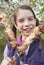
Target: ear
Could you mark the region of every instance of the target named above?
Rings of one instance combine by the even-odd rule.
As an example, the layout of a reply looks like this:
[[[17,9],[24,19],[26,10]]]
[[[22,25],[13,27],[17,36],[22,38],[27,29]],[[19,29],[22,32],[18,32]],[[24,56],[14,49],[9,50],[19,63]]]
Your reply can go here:
[[[17,24],[14,22],[13,24],[18,31],[18,29]]]

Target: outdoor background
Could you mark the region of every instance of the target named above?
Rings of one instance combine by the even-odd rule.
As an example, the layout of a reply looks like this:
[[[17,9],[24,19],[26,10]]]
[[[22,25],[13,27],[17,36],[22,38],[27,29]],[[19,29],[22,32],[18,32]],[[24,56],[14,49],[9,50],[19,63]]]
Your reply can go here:
[[[10,22],[12,24],[14,22],[14,18],[13,18],[14,12],[17,7],[24,4],[31,6],[33,9],[37,17],[39,19],[39,21],[44,22],[44,0],[0,0],[0,12],[5,12],[7,14],[7,16],[9,16],[10,19]],[[4,35],[4,32],[0,26],[0,64],[3,58],[3,53],[6,43],[8,41],[8,38]],[[42,35],[42,37],[44,39],[44,34]],[[12,25],[11,25],[12,26]]]

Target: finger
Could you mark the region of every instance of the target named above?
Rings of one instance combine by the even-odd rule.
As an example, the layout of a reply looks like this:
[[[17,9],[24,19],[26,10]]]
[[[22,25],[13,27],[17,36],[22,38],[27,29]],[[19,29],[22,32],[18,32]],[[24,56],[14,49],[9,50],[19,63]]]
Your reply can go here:
[[[12,58],[13,63],[14,62],[16,62],[16,57],[14,55]]]
[[[25,65],[29,65],[27,64],[22,64]]]
[[[6,64],[9,65],[13,65],[10,63]]]
[[[16,60],[16,57],[14,56],[13,55],[12,60]]]
[[[6,58],[8,62],[11,62],[13,60],[9,57]]]
[[[8,63],[11,64],[14,65],[12,64],[16,65],[16,57],[14,56],[10,59],[12,60]]]
[[[6,65],[13,65],[11,64],[12,60],[10,57],[7,57],[8,64]]]
[[[4,59],[1,64],[2,65],[6,65],[10,62],[6,59]]]
[[[23,63],[24,62],[20,61],[20,65],[23,65]]]

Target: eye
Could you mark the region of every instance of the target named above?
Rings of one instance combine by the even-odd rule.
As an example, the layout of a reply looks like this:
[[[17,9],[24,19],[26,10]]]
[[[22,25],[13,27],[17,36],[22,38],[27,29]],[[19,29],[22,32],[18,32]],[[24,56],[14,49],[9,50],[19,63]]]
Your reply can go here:
[[[19,22],[22,22],[20,23],[24,22],[24,19],[20,19]]]
[[[29,21],[34,19],[32,18],[28,18]]]
[[[34,20],[34,17],[32,16],[27,18],[29,19],[27,20],[31,21]]]

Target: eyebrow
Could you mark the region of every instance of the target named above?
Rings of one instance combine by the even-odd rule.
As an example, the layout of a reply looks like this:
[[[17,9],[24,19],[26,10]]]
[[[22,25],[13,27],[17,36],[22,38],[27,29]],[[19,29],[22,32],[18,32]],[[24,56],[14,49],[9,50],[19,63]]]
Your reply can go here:
[[[26,17],[29,18],[34,18],[34,16],[28,16],[30,17]],[[22,18],[18,18],[18,20],[20,20],[24,19],[23,16]]]
[[[17,20],[23,20],[25,18],[20,18]]]
[[[27,17],[30,18],[34,18],[34,16],[29,16],[31,17]]]

